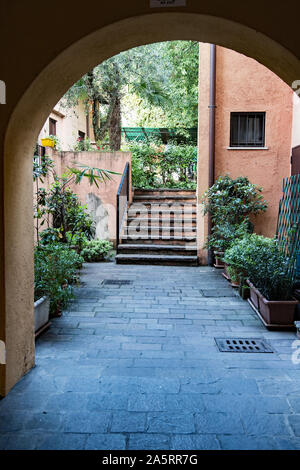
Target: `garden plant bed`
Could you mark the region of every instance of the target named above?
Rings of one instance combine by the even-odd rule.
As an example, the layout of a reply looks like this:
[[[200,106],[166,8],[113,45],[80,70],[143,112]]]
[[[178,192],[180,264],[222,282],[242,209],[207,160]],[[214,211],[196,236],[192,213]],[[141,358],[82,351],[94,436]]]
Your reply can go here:
[[[294,330],[296,329],[295,325],[291,324],[268,324],[261,315],[259,311],[255,306],[249,297],[248,302],[251,307],[255,312],[263,324],[268,330],[273,331],[279,331]]]
[[[289,301],[270,301],[266,300],[257,288],[249,281],[248,282],[250,289],[250,299],[248,299],[249,304],[257,314],[260,319],[263,323],[268,329],[295,329],[294,323],[295,315],[295,308],[298,302],[298,301],[294,299]]]

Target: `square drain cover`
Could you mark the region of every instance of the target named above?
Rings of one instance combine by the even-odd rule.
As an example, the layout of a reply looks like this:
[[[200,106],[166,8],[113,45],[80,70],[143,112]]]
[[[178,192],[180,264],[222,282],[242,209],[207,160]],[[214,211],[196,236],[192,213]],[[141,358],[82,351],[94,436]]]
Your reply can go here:
[[[254,338],[214,338],[220,352],[227,352],[250,353],[274,353],[270,346],[265,340]]]
[[[105,279],[107,280],[103,280],[102,283],[104,285],[116,285],[121,286],[128,285],[132,284],[133,281],[129,280],[121,280],[109,279]]]

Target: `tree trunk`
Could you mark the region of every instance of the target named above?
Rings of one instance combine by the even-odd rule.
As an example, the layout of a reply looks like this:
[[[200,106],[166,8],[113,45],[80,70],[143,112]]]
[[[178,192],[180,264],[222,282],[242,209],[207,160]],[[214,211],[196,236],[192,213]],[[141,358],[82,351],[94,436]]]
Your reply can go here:
[[[112,151],[116,151],[120,150],[121,146],[121,106],[120,97],[118,96],[117,95],[114,105],[111,116],[109,130],[109,134],[110,148]]]
[[[95,97],[92,102],[92,122],[95,141],[97,141],[101,139],[100,127],[99,125],[100,121],[99,116],[99,103],[97,99]]]

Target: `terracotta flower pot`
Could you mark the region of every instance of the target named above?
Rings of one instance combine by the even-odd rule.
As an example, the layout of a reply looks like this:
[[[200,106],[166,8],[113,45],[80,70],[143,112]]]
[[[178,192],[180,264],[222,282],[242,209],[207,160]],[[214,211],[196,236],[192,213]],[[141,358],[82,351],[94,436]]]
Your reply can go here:
[[[228,266],[225,262],[224,264],[224,272],[222,274],[225,279],[230,282],[231,281],[230,276],[228,272]]]
[[[249,280],[248,282],[250,289],[250,298],[253,304],[257,309],[264,320],[268,325],[293,325],[295,317],[295,311],[298,301],[294,299],[286,301],[271,301],[267,300],[253,284]]]
[[[247,300],[250,296],[250,288],[251,287],[247,286],[240,285],[239,289],[239,293],[240,295],[243,300]]]
[[[215,258],[215,262],[214,267],[220,269],[222,268],[223,270],[224,266],[225,266],[223,261],[222,260],[223,255],[224,257],[224,252],[216,251],[214,251]]]

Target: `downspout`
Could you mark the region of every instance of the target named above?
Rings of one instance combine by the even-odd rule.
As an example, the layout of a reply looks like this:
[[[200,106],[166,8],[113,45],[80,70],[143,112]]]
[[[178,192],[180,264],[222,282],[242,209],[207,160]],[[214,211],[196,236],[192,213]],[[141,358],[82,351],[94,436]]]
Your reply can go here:
[[[216,110],[216,45],[212,44],[210,46],[210,88],[209,111],[209,179],[208,183],[210,188],[214,184],[215,180],[215,132]],[[213,265],[213,253],[211,249],[208,252],[208,265]],[[208,235],[211,236],[212,223],[210,215],[208,217]]]

